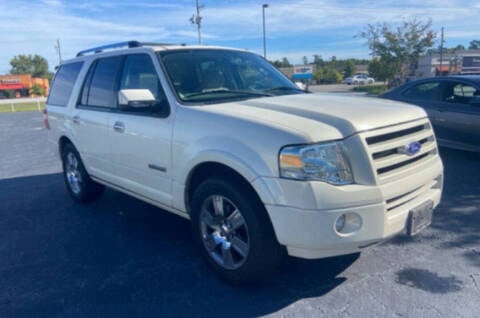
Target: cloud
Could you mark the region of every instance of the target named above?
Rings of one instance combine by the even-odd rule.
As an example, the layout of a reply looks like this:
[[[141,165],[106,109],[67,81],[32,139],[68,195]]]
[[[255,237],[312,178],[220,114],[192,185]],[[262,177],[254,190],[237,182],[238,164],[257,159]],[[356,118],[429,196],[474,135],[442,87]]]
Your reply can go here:
[[[39,2],[23,0],[0,1],[0,39],[2,46],[0,53],[0,73],[7,72],[10,67],[8,63],[13,56],[19,54],[39,54],[47,58],[52,68],[58,61],[54,46],[56,39],[60,39],[64,57],[72,57],[79,51],[86,48],[119,41],[132,40],[195,44],[197,40],[196,26],[191,24],[189,19],[195,12],[194,0],[165,1],[157,0],[133,0],[77,1],[43,0]],[[378,1],[364,0],[356,1],[334,0],[323,1],[305,0],[270,0],[270,5],[265,11],[269,58],[288,56],[292,60],[305,55],[320,54],[325,57],[333,55],[340,57],[368,57],[368,50],[361,40],[352,38],[369,23],[385,22],[397,23],[408,17],[432,18],[433,28],[438,31],[444,26],[448,45],[465,44],[478,37],[480,6],[477,1],[465,0],[461,6],[451,0],[404,0],[400,2],[391,0]],[[246,48],[258,53],[262,53],[262,0],[227,1],[199,0],[204,6],[200,13],[202,17],[202,37],[208,45],[223,45]]]
[[[42,0],[41,2],[46,5],[52,7],[58,7],[62,6],[62,2],[59,0]]]

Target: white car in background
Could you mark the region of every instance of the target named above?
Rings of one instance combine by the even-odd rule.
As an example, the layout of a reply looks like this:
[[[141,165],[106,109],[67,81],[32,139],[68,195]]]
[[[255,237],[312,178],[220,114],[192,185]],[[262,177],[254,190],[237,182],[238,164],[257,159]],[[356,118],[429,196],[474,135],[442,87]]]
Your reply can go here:
[[[374,78],[370,77],[366,74],[357,74],[353,76],[345,78],[343,82],[345,84],[352,85],[360,85],[371,84],[375,83],[375,82]]]

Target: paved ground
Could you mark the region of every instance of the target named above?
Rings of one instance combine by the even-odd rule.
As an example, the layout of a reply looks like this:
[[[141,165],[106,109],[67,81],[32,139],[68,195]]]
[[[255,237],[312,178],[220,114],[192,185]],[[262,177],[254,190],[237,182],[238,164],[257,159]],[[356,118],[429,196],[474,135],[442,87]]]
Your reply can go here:
[[[480,317],[480,155],[441,149],[446,169],[446,185],[444,199],[431,227],[413,239],[401,235],[386,244],[368,249],[360,256],[334,258],[320,261],[288,260],[280,271],[262,284],[243,289],[230,287],[217,279],[199,259],[197,251],[193,248],[187,221],[114,191],[109,191],[96,203],[85,206],[74,204],[67,195],[60,173],[60,165],[46,145],[41,116],[37,113],[17,113],[0,115],[0,317],[184,317],[248,317],[252,316],[299,317]]]

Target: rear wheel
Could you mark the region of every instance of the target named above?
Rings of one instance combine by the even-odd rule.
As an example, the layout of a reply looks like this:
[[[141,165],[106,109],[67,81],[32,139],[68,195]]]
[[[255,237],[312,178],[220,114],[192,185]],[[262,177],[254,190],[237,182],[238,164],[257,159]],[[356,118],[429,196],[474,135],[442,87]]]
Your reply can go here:
[[[201,249],[202,254],[208,263],[220,277],[232,283],[246,283],[258,280],[264,277],[280,264],[282,257],[285,253],[283,248],[277,241],[263,204],[243,186],[227,182],[220,179],[210,179],[199,185],[195,191],[192,200],[192,229],[194,238]]]
[[[77,151],[72,144],[67,144],[64,148],[62,154],[63,174],[65,183],[69,193],[75,201],[82,203],[88,203],[97,200],[102,194],[104,190],[104,186],[93,181],[88,175]]]

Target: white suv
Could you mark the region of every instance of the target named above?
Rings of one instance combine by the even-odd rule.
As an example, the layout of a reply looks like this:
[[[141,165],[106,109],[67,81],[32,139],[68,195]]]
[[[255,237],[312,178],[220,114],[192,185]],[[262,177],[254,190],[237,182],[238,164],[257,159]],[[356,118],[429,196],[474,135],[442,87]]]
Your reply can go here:
[[[47,103],[47,123],[51,127],[49,137],[62,159],[66,186],[72,197],[82,203],[98,199],[105,185],[193,221],[193,235],[208,262],[218,274],[229,281],[242,282],[261,278],[276,265],[284,254],[305,258],[318,258],[353,253],[405,231],[413,235],[431,223],[432,210],[440,203],[443,180],[443,168],[430,122],[422,109],[401,103],[364,97],[308,94],[298,88],[260,56],[241,50],[211,47],[140,43],[132,41],[82,51],[74,59],[63,62],[56,73]]]

